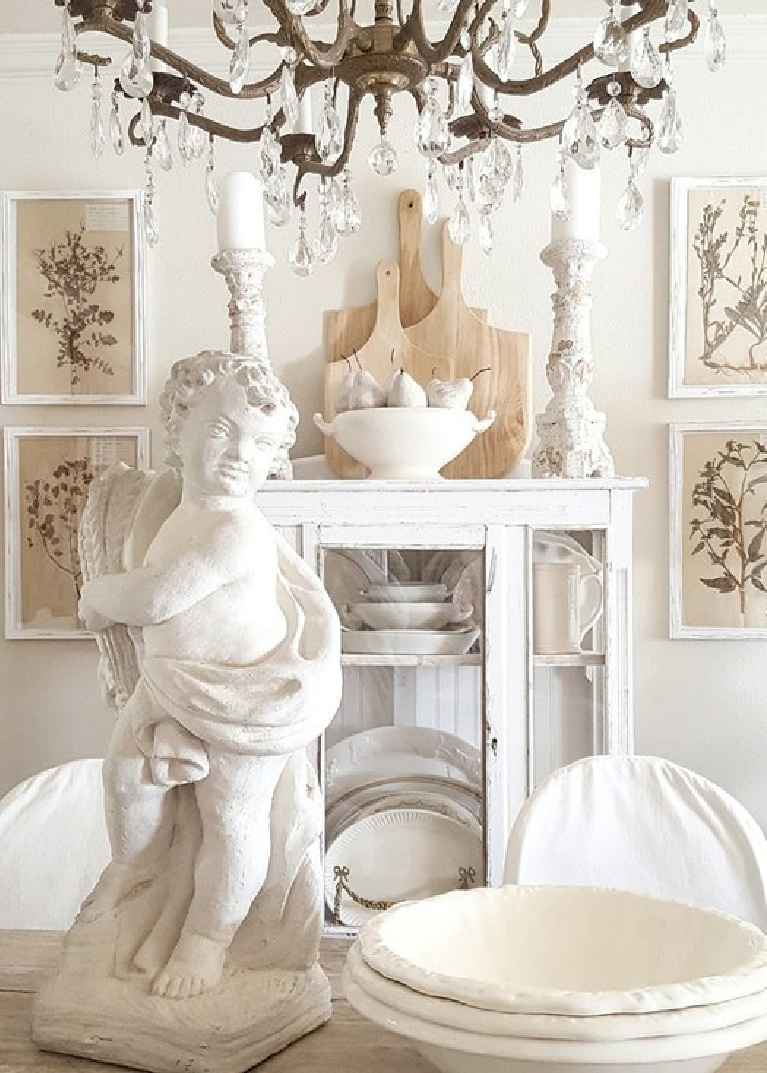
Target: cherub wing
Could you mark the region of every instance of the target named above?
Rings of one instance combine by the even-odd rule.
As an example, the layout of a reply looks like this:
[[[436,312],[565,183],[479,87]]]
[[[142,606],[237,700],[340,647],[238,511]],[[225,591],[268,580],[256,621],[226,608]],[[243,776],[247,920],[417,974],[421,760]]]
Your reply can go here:
[[[91,485],[80,524],[79,547],[82,574],[85,581],[109,573],[119,573],[124,570],[123,551],[139,506],[155,476],[153,472],[133,469],[121,462],[106,471],[100,480]],[[120,710],[133,692],[139,676],[139,663],[137,650],[127,625],[117,623],[95,636],[100,653],[99,675],[105,697],[110,704]]]

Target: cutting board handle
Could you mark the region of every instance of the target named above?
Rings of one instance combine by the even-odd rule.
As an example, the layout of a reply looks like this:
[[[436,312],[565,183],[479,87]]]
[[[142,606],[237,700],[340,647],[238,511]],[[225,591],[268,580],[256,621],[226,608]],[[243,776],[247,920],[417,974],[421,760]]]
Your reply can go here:
[[[400,275],[397,262],[392,260],[381,260],[376,267],[377,295],[377,315],[371,339],[380,336],[391,339],[392,343],[401,341],[403,335],[399,309]]]
[[[399,237],[400,299],[401,324],[406,327],[422,319],[435,307],[437,296],[428,285],[423,275],[421,257],[422,209],[422,197],[416,189],[407,189],[400,192],[398,206]]]

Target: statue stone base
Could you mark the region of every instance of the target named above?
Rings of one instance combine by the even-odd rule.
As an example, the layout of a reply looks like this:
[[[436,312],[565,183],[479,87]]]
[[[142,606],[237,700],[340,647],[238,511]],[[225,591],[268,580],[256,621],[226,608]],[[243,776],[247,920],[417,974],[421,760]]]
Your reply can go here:
[[[111,967],[115,946],[114,918],[76,926],[69,935],[58,973],[41,987],[35,1006],[32,1038],[40,1048],[160,1073],[242,1073],[326,1022],[331,1016],[330,983],[317,963],[305,971],[271,969],[227,970],[216,989],[178,1003],[152,994],[148,986],[139,989],[135,982],[116,978]]]

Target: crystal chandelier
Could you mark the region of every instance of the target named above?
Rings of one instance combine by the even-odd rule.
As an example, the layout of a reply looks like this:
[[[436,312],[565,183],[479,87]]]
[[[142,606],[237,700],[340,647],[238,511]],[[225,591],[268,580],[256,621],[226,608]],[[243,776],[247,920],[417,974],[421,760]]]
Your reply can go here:
[[[289,255],[295,272],[307,276],[317,263],[332,260],[340,237],[358,230],[362,221],[350,169],[361,104],[370,95],[380,135],[367,160],[380,176],[394,172],[398,154],[388,135],[395,98],[410,97],[415,105],[415,141],[425,163],[424,212],[432,223],[439,214],[438,175],[446,182],[452,200],[449,224],[452,240],[464,244],[475,229],[486,253],[493,248],[493,217],[506,198],[519,199],[523,186],[523,150],[530,143],[552,138],[558,146],[551,193],[553,214],[567,216],[566,161],[593,170],[603,155],[622,149],[628,156],[628,180],[617,207],[618,221],[628,231],[642,220],[642,196],[637,182],[650,148],[673,154],[684,137],[672,74],[673,54],[695,41],[704,19],[707,67],[716,72],[725,62],[725,38],[714,0],[678,0],[595,0],[594,36],[569,55],[548,65],[544,60],[546,34],[551,24],[551,0],[434,0],[443,31],[435,41],[426,26],[425,0],[375,0],[372,21],[363,21],[357,7],[371,0],[212,0],[212,25],[216,38],[229,53],[229,78],[217,77],[167,48],[167,13],[161,0],[54,0],[63,9],[61,50],[55,69],[55,85],[62,90],[72,89],[90,68],[93,75],[89,143],[98,158],[110,143],[119,156],[128,141],[144,153],[147,178],[143,211],[150,245],[158,240],[154,209],[156,170],[203,159],[209,208],[216,212],[215,145],[218,139],[254,145],[250,158],[262,182],[269,222],[284,227],[298,213],[297,236]],[[574,106],[541,125],[526,125],[515,113],[520,99],[540,94],[567,78],[574,82]],[[232,101],[257,102],[259,125],[235,126],[216,118],[216,105]],[[77,38],[95,32],[109,35],[127,47],[113,57],[84,51]],[[315,242],[307,237],[307,200],[316,199],[319,224]],[[115,63],[117,71],[106,116],[101,75]],[[315,117],[308,107],[315,84],[323,101]],[[257,64],[264,76],[251,82],[248,71]],[[655,123],[649,113],[659,101],[660,116]]]

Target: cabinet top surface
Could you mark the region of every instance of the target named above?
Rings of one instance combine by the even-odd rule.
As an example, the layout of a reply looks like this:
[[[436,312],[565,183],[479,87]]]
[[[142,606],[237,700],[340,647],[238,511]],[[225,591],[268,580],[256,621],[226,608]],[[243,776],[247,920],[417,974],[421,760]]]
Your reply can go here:
[[[273,494],[288,492],[316,492],[324,495],[330,492],[367,493],[396,493],[400,494],[435,493],[454,495],[483,493],[523,493],[527,494],[604,492],[619,491],[634,491],[646,488],[649,483],[647,478],[566,479],[562,478],[448,480],[436,481],[431,483],[400,481],[322,479],[302,480],[271,480],[261,487],[260,493]]]

